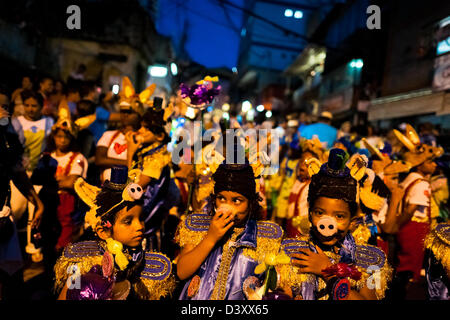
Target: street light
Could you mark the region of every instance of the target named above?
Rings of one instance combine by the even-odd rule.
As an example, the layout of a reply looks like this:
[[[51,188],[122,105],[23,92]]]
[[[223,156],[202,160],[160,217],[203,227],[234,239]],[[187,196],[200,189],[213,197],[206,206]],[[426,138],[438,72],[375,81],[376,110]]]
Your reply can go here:
[[[116,95],[119,93],[119,89],[120,89],[119,85],[116,84],[112,86],[112,90],[113,94],[117,94]]]
[[[256,108],[257,111],[259,112],[263,112],[265,108],[264,109],[264,105],[258,105]]]
[[[153,66],[149,67],[150,71],[150,75],[153,77],[156,77],[163,78],[167,76],[167,71],[168,73],[167,67],[163,66]]]
[[[230,105],[227,103],[226,103],[222,105],[222,110],[226,112],[230,110]]]
[[[269,111],[267,111],[265,115],[267,119],[268,118],[271,118],[272,117],[272,113],[269,109]]]
[[[242,111],[243,113],[247,113],[252,107],[252,104],[247,100],[243,102],[242,105]]]
[[[301,19],[303,16],[303,12],[298,10],[296,12],[295,10],[294,18],[299,19]]]
[[[362,68],[364,64],[362,59],[353,59],[350,63],[350,67],[360,69]]]
[[[171,68],[172,75],[176,76],[178,74],[178,70],[177,66],[173,61],[170,66]]]
[[[288,17],[292,17],[293,15],[293,11],[290,9],[286,9],[284,13],[285,16]]]

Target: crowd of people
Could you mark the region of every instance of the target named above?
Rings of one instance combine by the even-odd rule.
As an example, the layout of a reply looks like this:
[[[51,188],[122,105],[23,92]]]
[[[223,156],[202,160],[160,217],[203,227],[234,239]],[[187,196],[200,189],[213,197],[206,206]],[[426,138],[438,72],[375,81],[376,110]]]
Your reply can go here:
[[[226,121],[204,108],[218,92],[213,86],[214,78],[207,77],[191,88],[184,87],[173,96],[155,97],[155,84],[138,93],[127,76],[123,78],[120,93],[104,92],[73,74],[67,83],[44,77],[35,89],[30,77],[23,77],[22,86],[11,94],[4,92],[0,95],[1,168],[0,173],[0,299],[23,298],[24,283],[41,278],[34,298],[70,300],[178,299],[187,300],[404,300],[418,295],[424,299],[449,299],[450,266],[448,208],[448,164],[441,159],[445,151],[438,146],[432,125],[424,123],[419,133],[406,123],[380,136],[372,126],[354,126],[345,121],[338,130],[332,126],[333,114],[323,111],[316,119],[306,113],[290,114],[275,121],[251,122],[233,115]],[[185,139],[178,132],[193,130],[193,120],[202,120],[202,132],[210,129],[215,132],[211,140],[190,141],[180,154],[181,163],[173,161],[176,148]],[[277,171],[270,170],[262,159],[270,158],[273,139],[279,139]],[[239,133],[251,129],[271,129],[269,135],[251,142]],[[185,116],[188,106],[194,111],[194,116]],[[202,154],[200,162],[194,161],[198,149]]]

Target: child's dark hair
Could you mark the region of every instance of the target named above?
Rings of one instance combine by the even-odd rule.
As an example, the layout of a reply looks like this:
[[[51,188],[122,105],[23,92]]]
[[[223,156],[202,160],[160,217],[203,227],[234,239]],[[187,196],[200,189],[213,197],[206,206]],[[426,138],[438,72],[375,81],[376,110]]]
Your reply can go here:
[[[44,101],[42,95],[32,90],[30,90],[26,89],[28,90],[23,90],[20,94],[23,102],[24,102],[28,99],[31,98],[35,99],[40,107],[43,107]]]
[[[162,142],[164,144],[168,144],[171,140],[169,136],[166,132],[164,126],[167,123],[161,118],[163,117],[159,113],[149,109],[144,114],[142,118],[142,122],[144,127],[145,127],[153,133],[153,134],[158,135],[162,133],[164,134],[164,138]]]
[[[102,216],[102,221],[109,221],[113,226],[117,219],[117,213],[124,208],[128,210],[137,205],[142,205],[142,201],[135,201],[133,202],[125,201],[112,210],[111,209],[122,201],[122,191],[111,190],[107,189],[103,189],[97,196],[95,202],[100,205],[96,212],[98,215]],[[103,214],[108,213],[105,215]]]

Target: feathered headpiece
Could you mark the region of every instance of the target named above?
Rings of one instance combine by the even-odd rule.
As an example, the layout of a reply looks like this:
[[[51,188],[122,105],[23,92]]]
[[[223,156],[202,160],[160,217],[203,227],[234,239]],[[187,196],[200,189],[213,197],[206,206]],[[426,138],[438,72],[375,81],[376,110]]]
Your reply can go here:
[[[434,147],[426,144],[422,144],[419,137],[417,133],[411,125],[406,124],[406,132],[404,136],[400,131],[394,129],[393,131],[396,136],[400,141],[408,150],[408,151],[404,153],[404,160],[410,163],[413,168],[420,165],[426,161],[432,159],[437,158],[443,155],[444,151],[442,147]]]
[[[154,92],[156,88],[156,84],[152,84],[149,86],[139,94],[136,93],[134,88],[129,78],[125,76],[122,80],[122,89],[119,94],[120,100],[119,104],[121,109],[130,109],[142,116],[145,111],[144,105],[149,105],[151,102],[150,98]]]
[[[303,137],[300,141],[300,145],[302,152],[310,152],[317,157],[319,161],[324,161],[325,151],[319,139],[315,137],[312,139],[303,139]]]
[[[216,88],[213,87],[213,82],[218,82],[219,80],[217,76],[215,77],[206,76],[203,80],[198,81],[195,85],[189,87],[183,83],[180,86],[181,96],[184,102],[189,106],[196,108],[202,108],[211,103],[217,95],[219,95],[221,87],[220,85]]]
[[[399,161],[395,160],[391,160],[389,154],[383,152],[378,148],[372,145],[364,138],[361,139],[365,145],[370,152],[373,158],[376,158],[372,162],[372,168],[376,174],[393,175],[405,172],[409,172],[412,167],[410,163],[402,160]]]
[[[71,135],[72,137],[76,138],[78,134],[79,128],[71,119],[71,115],[70,110],[68,106],[67,101],[63,100],[60,104],[58,108],[58,119],[54,125],[53,124],[52,130],[53,132],[57,130],[57,129],[61,129],[65,131]]]

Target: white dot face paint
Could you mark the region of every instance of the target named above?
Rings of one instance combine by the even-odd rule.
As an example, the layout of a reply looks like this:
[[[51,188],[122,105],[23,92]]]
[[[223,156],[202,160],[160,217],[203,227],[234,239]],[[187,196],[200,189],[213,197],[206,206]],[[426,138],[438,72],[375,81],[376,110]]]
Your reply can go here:
[[[317,223],[316,228],[319,232],[319,233],[325,237],[329,237],[334,236],[338,231],[336,218],[329,216],[322,216]]]

